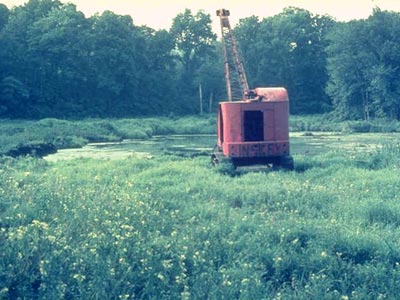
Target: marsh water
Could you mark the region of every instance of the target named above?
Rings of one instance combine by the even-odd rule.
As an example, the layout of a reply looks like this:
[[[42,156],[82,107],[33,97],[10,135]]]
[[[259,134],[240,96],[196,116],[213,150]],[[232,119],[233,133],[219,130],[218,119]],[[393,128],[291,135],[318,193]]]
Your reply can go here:
[[[132,156],[142,158],[150,158],[155,156],[168,154],[186,156],[209,155],[216,143],[216,135],[166,135],[164,136],[155,136],[150,139],[144,140],[137,139],[131,140],[125,140],[121,142],[99,143],[92,143],[77,149],[63,149],[44,158],[50,161],[54,161],[67,159],[82,158],[119,159]],[[290,134],[291,150],[292,155],[302,154],[307,155],[314,155],[323,152],[340,149],[352,151],[373,151],[385,144],[392,143],[400,143],[400,133],[376,133],[346,134],[330,132],[295,132]]]

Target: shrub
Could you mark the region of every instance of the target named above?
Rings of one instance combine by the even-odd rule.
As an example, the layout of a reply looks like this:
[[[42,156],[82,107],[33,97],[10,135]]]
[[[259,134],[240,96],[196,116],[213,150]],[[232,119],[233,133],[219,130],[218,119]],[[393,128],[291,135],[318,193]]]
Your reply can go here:
[[[349,122],[345,122],[343,125],[342,131],[344,132],[359,133],[363,133],[370,132],[372,127],[371,123],[367,121],[347,121]]]

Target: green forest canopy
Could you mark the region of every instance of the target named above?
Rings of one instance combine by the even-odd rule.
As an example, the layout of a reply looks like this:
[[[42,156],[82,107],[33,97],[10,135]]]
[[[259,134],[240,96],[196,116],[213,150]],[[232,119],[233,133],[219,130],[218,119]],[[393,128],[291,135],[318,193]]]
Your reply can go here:
[[[212,16],[204,11],[193,12],[188,9],[176,16],[169,30],[157,30],[144,26],[136,26],[130,16],[122,16],[109,11],[87,18],[72,4],[64,4],[57,0],[31,0],[24,5],[10,9],[0,3],[0,117],[13,118],[32,118],[137,117],[141,116],[199,114],[199,86],[201,85],[205,110],[214,111],[218,102],[226,98],[221,47],[216,35],[211,30]],[[400,14],[376,8],[368,19],[338,22],[329,16],[315,15],[301,8],[289,7],[277,15],[263,19],[253,16],[241,20],[234,30],[251,87],[264,86],[285,86],[289,92],[291,114],[329,113],[341,119],[400,118]]]

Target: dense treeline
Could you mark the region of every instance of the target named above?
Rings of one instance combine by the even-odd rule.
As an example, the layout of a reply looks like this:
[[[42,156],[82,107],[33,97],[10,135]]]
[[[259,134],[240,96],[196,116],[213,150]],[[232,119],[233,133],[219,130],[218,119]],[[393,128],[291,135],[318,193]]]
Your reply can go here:
[[[195,113],[199,111],[198,87],[201,83],[204,97],[211,95],[220,98],[223,94],[219,90],[223,76],[221,70],[215,66],[216,55],[215,48],[216,37],[211,31],[211,17],[201,11],[194,15],[188,10],[176,16],[170,31],[162,30],[158,31],[142,26],[135,26],[131,17],[117,15],[109,11],[87,18],[72,4],[65,4],[52,0],[31,0],[25,5],[8,10],[4,5],[0,5],[0,52],[0,114],[9,117],[64,117],[111,116],[115,117],[130,116]]]
[[[328,16],[313,16],[306,10],[294,8],[287,8],[281,14],[259,21],[256,17],[244,18],[236,29],[238,37],[241,42],[244,59],[253,85],[282,85],[288,88],[291,99],[291,112],[299,114],[328,112],[340,119],[368,119],[372,117],[400,119],[400,13],[382,11],[376,8],[368,19],[343,23],[335,21]]]
[[[387,117],[393,119],[400,119],[400,13],[386,12],[376,9],[373,14],[367,20],[355,21],[343,24],[338,24],[328,35],[330,42],[328,48],[328,63],[327,67],[330,78],[327,88],[327,93],[331,96],[336,113],[343,118],[363,118],[367,120],[372,117]]]
[[[31,0],[24,5],[10,9],[0,3],[0,117],[31,118],[54,117],[62,118],[101,117],[134,117],[148,115],[192,114],[215,109],[217,101],[225,98],[225,89],[221,46],[211,28],[211,16],[201,11],[196,13],[186,10],[175,17],[169,30],[156,30],[143,26],[136,26],[130,16],[117,15],[109,11],[87,18],[72,4],[64,4],[57,0]],[[290,93],[292,114],[329,113],[343,119],[367,119],[377,117],[400,118],[400,14],[376,9],[368,19],[341,23],[328,16],[314,15],[303,9],[289,7],[278,15],[260,20],[256,17],[243,18],[234,29],[251,86],[285,86]]]

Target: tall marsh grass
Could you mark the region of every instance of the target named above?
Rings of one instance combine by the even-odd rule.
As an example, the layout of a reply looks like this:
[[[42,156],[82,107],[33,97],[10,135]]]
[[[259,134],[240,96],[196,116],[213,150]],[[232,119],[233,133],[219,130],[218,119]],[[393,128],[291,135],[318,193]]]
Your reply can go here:
[[[147,160],[132,158],[121,160],[80,159],[50,163],[34,158],[1,158],[0,182],[0,299],[297,299],[397,299],[400,280],[400,236],[399,225],[400,175],[396,157],[385,153],[387,162],[371,169],[375,154],[359,157],[337,151],[309,158],[302,156],[295,157],[296,172],[250,173],[234,177],[224,175],[211,167],[208,158],[198,157],[193,159],[165,156]]]
[[[400,132],[400,122],[395,120],[381,119],[373,119],[368,121],[364,120],[351,120],[345,121],[339,120],[328,114],[319,114],[321,115],[291,116],[289,122],[291,132],[292,131],[319,131],[332,132],[355,133],[380,132]]]

